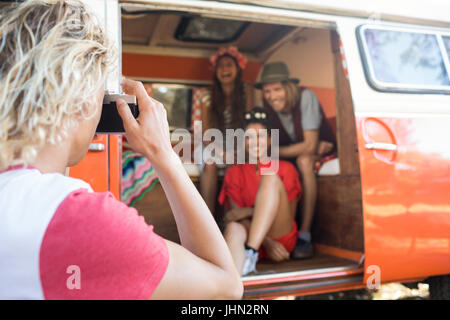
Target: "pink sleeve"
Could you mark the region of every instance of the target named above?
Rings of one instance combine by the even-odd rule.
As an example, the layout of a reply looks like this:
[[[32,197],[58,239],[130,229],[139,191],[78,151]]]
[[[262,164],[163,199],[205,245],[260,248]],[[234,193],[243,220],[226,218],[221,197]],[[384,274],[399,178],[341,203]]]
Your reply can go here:
[[[282,175],[281,178],[284,184],[288,197],[289,201],[297,200],[297,201],[301,199],[302,193],[302,189],[299,178],[299,175],[294,165],[289,162],[285,161],[284,160],[283,165]],[[281,166],[281,161],[280,164]]]
[[[136,210],[115,199],[111,193],[90,193],[86,190],[81,189],[71,193],[59,206],[47,228],[40,250],[40,272],[43,291],[45,299],[149,299],[162,278],[168,266],[169,256],[167,245],[163,239],[153,232],[153,227],[146,224],[143,217],[139,216]]]
[[[218,201],[228,209],[232,208],[231,207],[228,200],[230,199],[240,207],[244,207],[244,202],[242,198],[241,183],[241,176],[237,166],[234,166],[227,170],[224,179],[221,191],[220,192]]]

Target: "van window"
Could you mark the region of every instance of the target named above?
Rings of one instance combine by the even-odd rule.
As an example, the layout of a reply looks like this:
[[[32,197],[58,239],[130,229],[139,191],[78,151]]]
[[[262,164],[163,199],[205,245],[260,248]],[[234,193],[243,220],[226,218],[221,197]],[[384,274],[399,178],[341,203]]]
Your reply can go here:
[[[448,57],[450,57],[450,37],[448,36],[444,36],[442,37],[444,45],[446,49]]]
[[[365,62],[366,74],[370,83],[374,85],[378,89],[388,89],[392,88],[403,89],[441,89],[450,90],[450,80],[448,71],[446,66],[447,58],[441,50],[439,43],[438,35],[430,33],[412,32],[408,32],[401,30],[396,30],[372,28],[362,28],[359,33],[360,37],[360,43],[363,47]]]
[[[183,17],[176,31],[175,36],[178,40],[185,41],[210,42],[219,43],[225,43],[235,41],[250,23],[245,22],[225,20],[202,17]]]
[[[191,120],[192,96],[193,88],[185,85],[171,84],[162,84],[152,83],[152,96],[163,104],[166,109],[168,121],[171,130],[178,128],[189,128]]]

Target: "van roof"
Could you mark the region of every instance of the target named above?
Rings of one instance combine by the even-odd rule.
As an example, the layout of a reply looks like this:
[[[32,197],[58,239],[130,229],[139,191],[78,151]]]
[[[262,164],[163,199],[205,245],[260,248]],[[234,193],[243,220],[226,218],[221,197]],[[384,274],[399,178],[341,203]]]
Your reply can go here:
[[[342,0],[340,1],[332,0],[233,0],[228,0],[225,2],[230,2],[244,4],[252,4],[270,7],[295,9],[320,13],[365,18],[380,18],[383,20],[387,20],[410,23],[429,24],[434,24],[437,22],[441,25],[450,25],[450,1],[446,0],[380,0],[372,1],[350,0]]]
[[[195,6],[207,2],[211,5],[219,8],[227,3],[251,5],[262,7],[269,7],[281,9],[292,9],[323,14],[362,18],[365,19],[371,18],[377,20],[418,24],[442,27],[450,27],[450,1],[446,0],[380,0],[373,1],[349,0],[343,0],[339,1],[333,0],[228,0],[206,0],[202,1],[196,0],[120,0],[121,3],[136,4],[154,4],[158,6],[170,7],[174,7],[178,6],[187,8],[191,5]]]

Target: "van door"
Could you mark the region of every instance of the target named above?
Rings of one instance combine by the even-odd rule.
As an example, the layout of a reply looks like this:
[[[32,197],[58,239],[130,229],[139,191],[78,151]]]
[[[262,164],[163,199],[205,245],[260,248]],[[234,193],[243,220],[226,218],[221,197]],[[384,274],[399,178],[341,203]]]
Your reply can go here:
[[[450,47],[449,31],[397,25],[386,25],[358,19],[343,18],[337,21],[338,31],[342,41],[351,89],[355,114],[361,177],[364,224],[365,266],[365,284],[374,275],[383,282],[396,280],[419,279],[433,275],[450,273],[450,149],[448,140],[450,136],[450,87],[448,51]]]

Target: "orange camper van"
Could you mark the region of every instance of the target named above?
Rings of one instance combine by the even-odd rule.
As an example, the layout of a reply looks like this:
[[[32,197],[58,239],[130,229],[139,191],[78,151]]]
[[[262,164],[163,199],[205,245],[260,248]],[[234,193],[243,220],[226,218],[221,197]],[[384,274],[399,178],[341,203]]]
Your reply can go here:
[[[257,266],[258,273],[243,277],[246,299],[266,299],[290,295],[299,296],[363,288],[374,288],[380,283],[429,281],[431,298],[450,298],[450,147],[447,141],[450,136],[450,20],[443,14],[449,12],[450,4],[444,2],[431,10],[419,1],[414,10],[408,12],[382,1],[369,8],[360,1],[340,6],[333,1],[295,1],[97,0],[87,2],[104,14],[107,28],[116,38],[121,51],[121,59],[118,64],[124,76],[142,81],[150,94],[164,103],[172,129],[181,128],[192,130],[193,121],[200,119],[198,95],[211,83],[212,74],[207,59],[221,46],[235,45],[250,59],[243,76],[246,81],[255,82],[259,77],[263,64],[273,61],[285,61],[294,77],[300,78],[302,84],[314,91],[337,138],[337,159],[324,164],[318,172],[318,197],[312,232],[316,255],[310,259],[274,263],[262,260]],[[88,181],[96,191],[110,190],[120,199],[138,210],[158,233],[174,241],[179,241],[169,205],[149,163],[131,150],[120,135],[97,135],[82,163],[70,169],[70,175]],[[198,167],[187,161],[184,166],[197,186],[200,173]],[[111,80],[113,89],[118,87],[118,77]],[[260,92],[255,92],[255,100],[261,102]],[[220,223],[220,207],[215,214]]]

